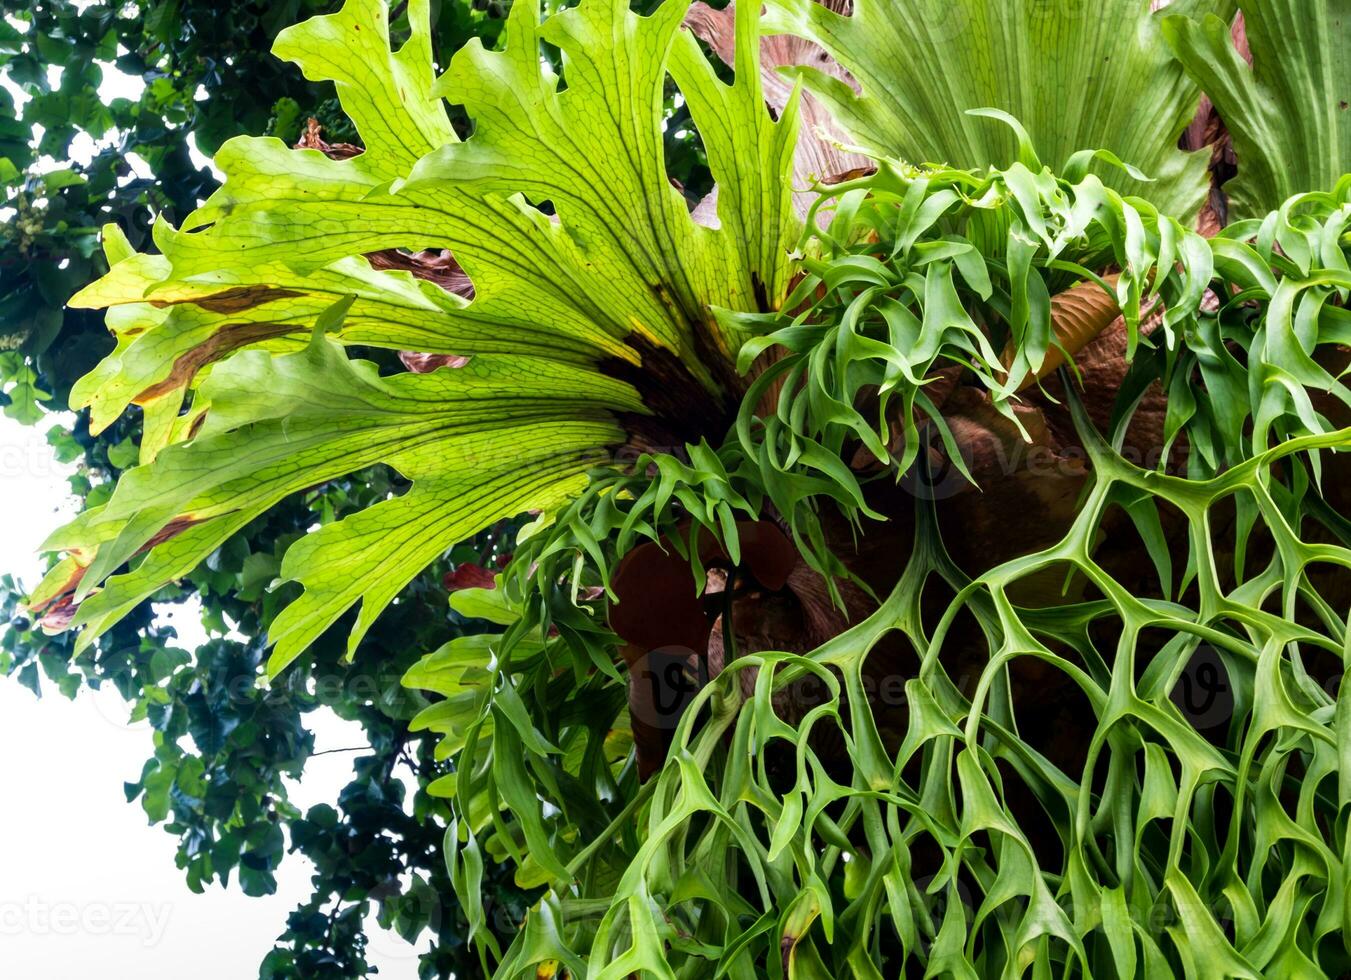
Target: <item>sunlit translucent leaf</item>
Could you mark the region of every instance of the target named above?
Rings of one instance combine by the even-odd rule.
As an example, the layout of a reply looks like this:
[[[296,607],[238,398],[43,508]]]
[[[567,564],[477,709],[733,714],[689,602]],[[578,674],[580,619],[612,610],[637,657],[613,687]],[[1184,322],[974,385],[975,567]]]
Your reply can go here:
[[[585,471],[633,436],[625,425],[657,412],[676,413],[658,425],[689,432],[683,401],[706,402],[705,417],[727,413],[740,383],[729,365],[738,340],[721,329],[710,309],[759,310],[776,306],[787,287],[789,245],[796,237],[789,179],[797,113],[776,119],[762,102],[754,17],[745,16],[737,82],[726,86],[679,24],[683,8],[673,1],[643,19],[618,2],[595,0],[542,21],[534,4],[514,5],[501,52],[468,45],[434,84],[425,1],[410,4],[411,39],[391,52],[385,7],[376,0],[350,0],[340,12],[285,31],[276,48],[314,79],[333,79],[366,147],[343,161],[268,139],[232,139],[216,156],[226,184],[179,229],[156,228],[161,255],[129,255],[121,238],[110,239],[111,273],[76,298],[83,306],[112,306],[119,347],[74,392],[103,428],[132,402],[147,406],[146,466],[130,472],[106,507],[91,511],[48,543],[80,555],[86,570],[72,597],[89,601],[78,622],[104,627],[165,579],[184,573],[232,530],[293,492],[375,463],[386,463],[414,482],[409,492],[321,529],[295,545],[281,572],[307,589],[273,624],[274,670],[290,660],[346,609],[361,602],[352,645],[412,577],[454,543],[495,520],[530,510],[551,510],[581,488]],[[664,171],[660,109],[668,73],[685,90],[721,189],[717,229],[697,225]],[[375,272],[361,255],[384,249],[450,248],[474,283],[472,301],[400,272]],[[382,380],[370,365],[348,364],[334,342],[470,356],[469,366]],[[474,138],[460,144],[449,124],[441,94],[448,93],[475,117]],[[545,41],[561,48],[570,73],[566,90],[539,59]],[[123,563],[148,550],[136,569],[101,586]],[[177,414],[195,385],[189,412]]]

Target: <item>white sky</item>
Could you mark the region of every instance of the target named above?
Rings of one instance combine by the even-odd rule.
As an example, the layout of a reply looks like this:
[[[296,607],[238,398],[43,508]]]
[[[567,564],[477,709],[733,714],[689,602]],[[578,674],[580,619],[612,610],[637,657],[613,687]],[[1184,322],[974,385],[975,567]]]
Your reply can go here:
[[[126,803],[122,783],[135,779],[152,750],[148,724],[127,725],[127,705],[110,688],[96,694],[84,689],[73,703],[51,689],[39,700],[12,679],[0,679],[0,914],[0,977],[22,980],[141,980],[146,977],[246,980],[257,975],[257,967],[285,926],[286,915],[309,894],[310,863],[294,853],[283,858],[276,895],[250,899],[234,886],[193,896],[174,862],[176,839],[159,827],[150,827],[139,802]],[[31,587],[40,568],[36,550],[44,536],[74,511],[65,482],[66,469],[54,462],[41,432],[0,416],[0,572],[16,573]],[[301,807],[335,799],[350,774],[352,755],[341,753],[312,759],[293,797]],[[371,962],[379,966],[381,980],[414,980],[417,950],[370,922]],[[309,716],[319,750],[364,744],[360,726],[318,713]],[[190,647],[189,631],[204,637],[200,624],[180,612],[172,621]]]
[[[122,783],[136,779],[152,751],[150,726],[127,724],[128,708],[111,687],[97,693],[83,689],[73,703],[50,688],[40,701],[11,678],[0,682],[0,977],[17,980],[141,980],[145,977],[244,980],[253,976],[298,903],[308,898],[312,865],[298,855],[286,854],[278,874],[278,894],[250,899],[234,885],[227,891],[214,884],[202,895],[191,894],[174,862],[177,839],[149,823],[138,801],[127,804]],[[40,572],[37,548],[47,534],[75,512],[65,480],[68,470],[55,462],[41,431],[0,416],[0,573],[14,573],[30,588]],[[312,759],[291,798],[302,808],[321,802],[333,802],[351,774],[352,754],[340,753]],[[418,950],[370,920],[368,958],[383,980],[415,980]],[[307,715],[319,751],[364,744],[361,728],[328,712]],[[137,98],[144,83],[106,64],[100,93],[106,102],[117,97]],[[190,610],[178,609],[166,614],[188,649],[206,635]],[[70,158],[86,163],[98,146],[82,133],[71,146]],[[132,155],[128,161],[138,176],[150,176],[144,161]],[[1,78],[21,106],[27,96]],[[53,170],[64,163],[45,158],[38,169]],[[111,131],[99,145],[112,145],[118,136]],[[69,424],[69,418],[52,418],[44,424]],[[192,147],[194,163],[209,165]]]

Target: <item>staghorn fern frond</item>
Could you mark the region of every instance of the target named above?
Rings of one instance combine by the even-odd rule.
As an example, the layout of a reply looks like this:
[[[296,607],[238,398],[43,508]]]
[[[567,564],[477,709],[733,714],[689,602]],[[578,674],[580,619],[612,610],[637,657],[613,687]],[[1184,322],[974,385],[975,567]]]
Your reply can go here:
[[[847,14],[811,0],[773,0],[767,6],[769,28],[811,39],[849,72],[854,86],[813,65],[782,70],[800,74],[815,97],[823,101],[852,139],[876,155],[895,157],[913,164],[938,163],[961,168],[1006,165],[1020,157],[1015,135],[996,123],[963,112],[991,107],[1018,118],[1047,163],[1063,169],[1070,156],[1085,148],[1101,148],[1137,166],[1153,183],[1144,183],[1125,173],[1105,173],[1109,186],[1147,198],[1167,214],[1181,217],[1196,213],[1207,191],[1207,152],[1185,153],[1176,148],[1176,140],[1195,112],[1199,90],[1167,50],[1149,4],[1115,0],[1099,4],[1043,3],[1038,0],[947,0],[894,3],[887,0],[855,0]],[[1229,16],[1233,4],[1225,0],[1205,0],[1188,6]]]
[[[1351,49],[1347,36],[1351,23],[1351,6],[1343,0],[1238,0],[1252,64],[1235,48],[1227,20],[1212,14],[1166,12],[1162,25],[1163,37],[1193,78],[1205,88],[1230,134],[1239,164],[1238,176],[1224,185],[1237,218],[1259,218],[1299,192],[1328,189],[1351,168]]]
[[[510,15],[503,52],[467,45],[440,81],[432,82],[426,2],[410,5],[413,37],[391,53],[383,3],[350,0],[341,11],[284,32],[277,47],[314,78],[333,78],[367,146],[362,154],[339,161],[271,139],[234,139],[216,156],[226,184],[179,229],[156,227],[161,256],[121,254],[109,275],[76,298],[81,304],[117,306],[118,349],[77,391],[103,427],[133,400],[148,408],[147,466],[130,473],[107,506],[90,512],[47,543],[74,556],[37,593],[61,623],[97,588],[98,600],[73,615],[86,645],[120,613],[200,560],[240,526],[290,492],[375,463],[391,465],[423,486],[307,538],[283,570],[307,591],[273,626],[278,671],[354,603],[363,602],[353,646],[383,607],[439,550],[502,517],[558,505],[603,456],[634,437],[673,446],[735,408],[739,382],[730,366],[741,339],[726,332],[709,311],[775,309],[787,289],[788,247],[797,237],[788,184],[797,114],[773,118],[762,100],[754,16],[743,16],[737,81],[726,86],[681,27],[679,3],[640,18],[614,0],[592,0],[541,21],[535,4],[517,4]],[[665,175],[661,138],[662,92],[669,71],[688,101],[720,189],[716,229],[697,225]],[[377,382],[368,366],[344,365],[333,341],[479,357],[476,368]],[[472,301],[449,295],[404,273],[374,271],[362,255],[390,248],[449,248],[475,284]],[[259,354],[214,369],[186,417],[176,418],[185,393],[205,368],[239,348],[260,346],[287,353],[273,365]],[[457,442],[455,426],[473,427],[459,407],[473,401],[504,426],[500,437]],[[457,141],[440,97],[463,103],[477,121],[473,139]],[[544,41],[562,50],[568,85],[540,67]],[[495,492],[466,493],[497,468],[505,480]],[[269,389],[275,370],[314,396]],[[328,310],[327,339],[310,339],[316,314]],[[141,550],[149,553],[133,573],[108,578]],[[295,429],[307,425],[317,443],[303,452]],[[421,413],[439,404],[440,421]]]
[[[281,572],[306,590],[274,622],[274,674],[358,603],[352,646],[406,583],[453,542],[498,519],[537,510],[497,588],[456,594],[454,609],[502,625],[501,634],[459,639],[425,658],[405,681],[440,697],[415,723],[442,735],[449,868],[486,967],[503,976],[821,977],[897,975],[1321,975],[1347,972],[1346,712],[1333,692],[1348,664],[1351,406],[1347,369],[1351,177],[1207,242],[1180,223],[1204,192],[1203,163],[1172,144],[1197,92],[1156,43],[1146,5],[1110,4],[1099,17],[1048,5],[954,5],[971,29],[959,38],[874,0],[858,0],[851,17],[775,0],[772,25],[817,40],[853,74],[863,94],[806,73],[816,92],[878,157],[874,174],[822,188],[806,225],[793,216],[796,91],[765,109],[756,5],[739,4],[730,87],[681,26],[687,4],[669,0],[642,18],[620,0],[590,0],[542,19],[535,3],[514,5],[499,52],[471,43],[433,80],[425,1],[409,4],[412,38],[394,52],[382,3],[349,0],[340,12],[287,31],[277,50],[337,87],[366,147],[346,160],[249,138],[222,148],[226,185],[179,229],[157,226],[155,257],[109,242],[112,271],[79,301],[116,307],[117,350],[78,390],[101,426],[132,402],[148,412],[142,466],[49,543],[67,554],[31,599],[53,626],[83,626],[82,644],[290,492],[379,463],[410,479],[406,493],[315,531],[289,548]],[[656,673],[614,612],[624,561],[667,550],[650,608],[704,591],[687,628],[704,646],[675,653],[671,706],[637,696]],[[660,130],[668,77],[687,99],[718,186],[716,223],[699,224],[665,176]],[[544,894],[509,949],[494,946],[480,890],[485,859],[507,861]],[[474,287],[455,296],[368,256],[428,248],[449,250]],[[1233,693],[1227,716],[1204,719],[1179,696],[1203,655]],[[346,352],[348,344],[455,356],[453,368],[389,375]],[[953,93],[903,86],[915,49],[932,55]],[[792,566],[756,576],[752,538],[788,546]],[[476,130],[459,142],[440,97],[464,105]],[[564,80],[541,68],[542,43],[562,51]],[[1046,51],[1047,85],[1015,70]],[[1065,162],[1060,174],[1041,166],[1033,145]],[[1100,301],[1081,316],[1067,312],[1087,290]]]

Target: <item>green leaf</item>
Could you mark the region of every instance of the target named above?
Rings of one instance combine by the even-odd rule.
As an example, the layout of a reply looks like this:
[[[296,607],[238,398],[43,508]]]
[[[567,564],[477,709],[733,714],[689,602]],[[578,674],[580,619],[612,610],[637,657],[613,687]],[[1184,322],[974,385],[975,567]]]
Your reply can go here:
[[[38,387],[38,375],[29,362],[18,351],[2,351],[0,355],[0,387],[3,387],[4,415],[23,424],[35,424],[46,415],[39,402],[52,398],[51,394]]]
[[[1173,13],[1164,18],[1162,36],[1214,103],[1232,140],[1240,172],[1223,186],[1235,217],[1248,218],[1263,215],[1297,193],[1329,190],[1351,167],[1351,30],[1345,0],[1238,0],[1253,64],[1249,65],[1235,47],[1227,20],[1211,14],[1198,18]]]
[[[1019,158],[1020,137],[1001,122],[968,114],[966,110],[995,110],[1019,120],[1029,139],[1022,153],[1031,148],[1046,163],[1058,167],[1084,148],[1107,150],[1153,179],[1146,184],[1110,167],[1101,176],[1108,185],[1146,198],[1167,213],[1183,218],[1196,212],[1206,194],[1208,150],[1189,154],[1176,150],[1176,140],[1196,109],[1199,91],[1162,45],[1157,20],[1147,4],[1111,3],[1095,7],[1024,0],[993,3],[977,0],[896,5],[880,0],[856,0],[847,16],[811,0],[773,0],[768,5],[768,30],[800,35],[818,44],[850,73],[860,91],[814,67],[792,68],[857,142],[873,152],[918,164],[931,162],[965,168],[1006,165]],[[1206,8],[1227,9],[1225,0],[1205,0]]]
[[[257,515],[289,493],[378,462],[388,463],[416,483],[410,493],[323,528],[293,546],[282,566],[282,577],[304,581],[308,592],[274,622],[271,639],[279,644],[273,669],[290,660],[351,604],[366,595],[353,646],[378,613],[417,572],[443,550],[494,520],[557,502],[594,461],[594,448],[623,438],[610,409],[642,410],[628,386],[581,369],[539,359],[478,357],[462,369],[380,379],[371,365],[347,360],[335,343],[317,337],[305,351],[279,357],[249,351],[220,366],[199,392],[201,426],[190,442],[167,448],[151,464],[128,471],[106,506],[87,512],[48,544],[91,556],[77,599],[139,550],[156,546],[156,537],[195,526],[225,529]],[[90,622],[140,592],[139,569],[103,590],[81,610],[80,622]],[[198,545],[199,559],[215,548],[212,537]],[[502,440],[513,447],[511,455],[500,454]]]
[[[591,0],[542,22],[533,3],[513,6],[503,52],[468,44],[434,90],[425,1],[409,5],[411,39],[391,53],[385,8],[376,0],[348,0],[341,11],[284,32],[277,47],[315,80],[334,80],[366,151],[341,162],[268,139],[232,139],[216,156],[227,183],[177,231],[161,223],[154,234],[164,255],[126,255],[120,240],[110,244],[111,272],[74,298],[78,306],[110,306],[119,347],[71,393],[74,404],[90,406],[97,431],[133,401],[148,408],[142,467],[130,471],[106,506],[90,511],[48,543],[77,555],[86,572],[74,591],[87,643],[167,575],[183,573],[236,528],[292,492],[381,461],[415,482],[409,492],[316,531],[289,550],[281,574],[307,591],[272,624],[275,672],[352,605],[362,601],[350,647],[422,567],[481,526],[530,509],[552,510],[581,488],[585,472],[630,436],[619,423],[666,410],[683,427],[687,400],[727,400],[740,385],[730,367],[739,339],[720,328],[710,307],[747,311],[774,308],[788,287],[788,246],[796,237],[789,180],[797,114],[775,119],[762,102],[753,16],[746,15],[736,83],[726,86],[679,25],[683,7],[672,1],[644,19],[616,0]],[[716,229],[697,225],[665,175],[660,127],[666,71],[685,87],[714,172],[723,182]],[[449,247],[475,284],[471,302],[400,272],[373,272],[362,253],[391,248]],[[333,315],[328,335],[341,343],[473,356],[465,368],[379,379],[372,366],[345,360],[317,323]],[[474,138],[458,143],[437,94],[445,88],[476,118]],[[565,92],[539,59],[543,42],[558,45],[573,65]],[[149,548],[141,565],[94,592],[120,565]],[[550,201],[558,221],[528,203]],[[195,385],[191,412],[178,413]]]

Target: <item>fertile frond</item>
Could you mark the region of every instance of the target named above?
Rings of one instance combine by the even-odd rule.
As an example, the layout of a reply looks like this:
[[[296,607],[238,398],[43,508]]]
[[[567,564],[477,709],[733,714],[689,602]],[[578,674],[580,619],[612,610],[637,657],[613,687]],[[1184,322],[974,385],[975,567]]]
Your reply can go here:
[[[562,962],[573,976],[682,975],[895,975],[911,969],[965,976],[1016,975],[1030,964],[1073,975],[1272,975],[1310,964],[1334,974],[1351,962],[1334,933],[1345,881],[1335,779],[1339,717],[1330,691],[1344,671],[1351,535],[1326,473],[1351,451],[1351,389],[1340,379],[1350,290],[1340,232],[1351,204],[1351,179],[1212,243],[1089,177],[1077,183],[1027,171],[919,171],[884,161],[878,173],[829,190],[821,206],[834,214],[783,314],[738,318],[759,336],[742,355],[784,351],[747,393],[736,436],[721,448],[691,447],[689,463],[649,458],[626,479],[597,479],[546,528],[529,528],[498,589],[460,608],[508,624],[506,633],[429,657],[405,682],[447,694],[419,723],[442,733],[457,771],[439,788],[456,802],[452,872],[466,884],[484,856],[517,862],[521,882],[550,886],[498,971],[508,977]],[[749,518],[823,514],[828,498],[863,520],[857,553],[834,527],[838,561],[885,589],[886,599],[805,649],[767,647],[736,591],[796,597],[803,615],[780,639],[798,645],[812,637],[814,570],[767,577],[737,553]],[[658,545],[685,557],[648,573],[646,597],[619,589],[625,558]],[[687,612],[713,555],[727,576],[692,623],[670,621],[662,605]],[[1117,322],[1054,301],[1086,289],[1111,298]],[[901,528],[868,566],[872,504]],[[1033,387],[1052,349],[1084,366]],[[1020,424],[1042,455],[991,454],[988,441],[1017,445]],[[1105,388],[1101,346],[1118,351],[1118,380]],[[665,765],[644,784],[644,776],[654,735]],[[988,534],[970,518],[987,510],[1004,519]],[[970,470],[962,480],[933,478],[943,466]],[[1311,901],[1292,908],[1293,880]],[[1020,549],[1028,525],[1042,544]],[[1148,467],[1126,456],[1153,450]]]

